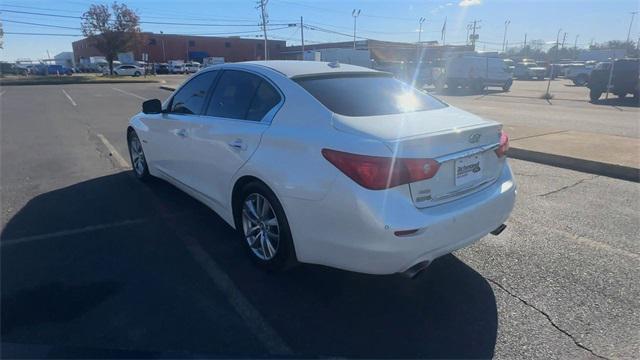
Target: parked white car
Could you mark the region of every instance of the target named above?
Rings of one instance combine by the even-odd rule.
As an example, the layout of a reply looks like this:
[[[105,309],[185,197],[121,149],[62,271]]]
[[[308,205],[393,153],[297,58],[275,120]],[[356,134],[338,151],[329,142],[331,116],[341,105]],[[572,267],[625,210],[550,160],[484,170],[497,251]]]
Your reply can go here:
[[[144,74],[144,68],[136,65],[126,64],[114,67],[113,71],[113,75],[122,76],[140,76]],[[109,72],[109,68],[107,67],[102,71],[106,74],[110,73]]]
[[[200,65],[199,63],[195,62],[188,62],[190,63],[186,63],[184,67],[185,67],[185,72],[188,73],[195,73],[199,71],[201,66]]]
[[[143,111],[130,120],[127,137],[134,174],[143,181],[155,176],[166,180],[207,205],[242,234],[243,244],[254,261],[264,268],[279,269],[296,262],[320,264],[353,271],[375,274],[403,273],[413,277],[435,259],[474,242],[490,233],[499,234],[514,205],[516,186],[505,155],[509,142],[499,123],[462,111],[393,78],[390,74],[352,65],[305,61],[261,61],[218,65],[204,69],[189,79],[162,104],[156,99],[144,102]]]
[[[538,66],[535,62],[522,62],[515,65],[513,76],[517,79],[530,79],[535,78],[539,80],[544,80],[547,72],[546,68],[542,66]]]

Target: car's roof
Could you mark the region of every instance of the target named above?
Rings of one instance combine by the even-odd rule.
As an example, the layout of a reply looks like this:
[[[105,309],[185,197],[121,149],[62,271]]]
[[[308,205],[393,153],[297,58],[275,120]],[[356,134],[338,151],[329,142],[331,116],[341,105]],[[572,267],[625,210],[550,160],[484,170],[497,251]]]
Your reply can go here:
[[[268,61],[253,61],[237,63],[233,65],[243,65],[260,66],[269,68],[279,72],[290,78],[313,75],[341,73],[350,73],[359,72],[361,73],[380,72],[375,70],[355,65],[334,63],[313,61],[281,60],[272,60]]]

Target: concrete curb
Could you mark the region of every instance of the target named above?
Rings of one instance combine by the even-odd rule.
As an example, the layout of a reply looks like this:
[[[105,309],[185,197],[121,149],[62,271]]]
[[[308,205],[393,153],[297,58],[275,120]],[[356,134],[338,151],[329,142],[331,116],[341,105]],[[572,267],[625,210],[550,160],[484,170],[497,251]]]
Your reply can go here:
[[[640,182],[640,169],[614,164],[600,162],[541,152],[511,147],[508,152],[508,156],[515,159],[523,160],[553,166],[582,172],[635,182]]]
[[[558,167],[577,171],[599,175],[634,182],[640,182],[640,169],[614,164],[600,162],[548,153],[544,153],[525,149],[511,147],[508,152],[508,156],[512,158],[527,161]],[[159,88],[170,91],[176,90],[171,86],[163,85]]]

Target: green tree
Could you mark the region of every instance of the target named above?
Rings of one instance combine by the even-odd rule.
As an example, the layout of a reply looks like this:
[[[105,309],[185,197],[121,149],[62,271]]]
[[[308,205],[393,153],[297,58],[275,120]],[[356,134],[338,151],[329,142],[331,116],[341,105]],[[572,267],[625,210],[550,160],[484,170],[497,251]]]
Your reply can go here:
[[[113,62],[117,57],[117,53],[131,50],[135,45],[139,38],[140,29],[139,26],[139,16],[125,5],[115,2],[110,5],[94,4],[83,14],[81,27],[83,34],[92,40],[96,47],[104,56],[109,65],[110,74],[113,74]]]

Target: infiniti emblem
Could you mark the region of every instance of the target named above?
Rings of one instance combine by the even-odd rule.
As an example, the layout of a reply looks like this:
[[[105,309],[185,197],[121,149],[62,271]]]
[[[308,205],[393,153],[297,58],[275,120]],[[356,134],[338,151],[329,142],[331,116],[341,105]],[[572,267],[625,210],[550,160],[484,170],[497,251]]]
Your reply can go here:
[[[475,133],[470,136],[469,137],[468,139],[470,143],[477,143],[479,140],[481,136],[481,134],[477,133]]]

